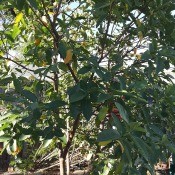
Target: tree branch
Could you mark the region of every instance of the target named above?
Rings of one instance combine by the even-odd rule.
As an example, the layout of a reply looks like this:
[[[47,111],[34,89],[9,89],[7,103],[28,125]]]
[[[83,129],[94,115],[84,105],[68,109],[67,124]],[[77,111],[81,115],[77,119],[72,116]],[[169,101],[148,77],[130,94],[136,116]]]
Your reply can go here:
[[[29,5],[30,7],[33,12],[37,18],[40,23],[45,27],[46,27],[46,28],[53,37],[55,40],[55,37],[52,32],[47,25],[47,24],[44,23],[41,19],[39,15],[37,15],[37,14],[30,4]]]
[[[50,17],[47,11],[45,4],[43,0],[41,0],[44,10],[46,14],[46,16],[49,22],[51,27],[51,29],[52,33],[51,31],[52,35],[54,35],[55,42],[56,40],[57,42],[57,44],[60,37],[58,34],[58,33],[55,29],[54,23],[52,22]]]
[[[67,64],[66,64],[75,82],[78,83],[79,81],[74,72],[69,63]]]
[[[28,68],[25,66],[14,60],[10,58],[2,57],[0,57],[0,59],[2,59],[10,61],[21,67],[26,70],[31,72],[35,72],[35,70]],[[53,80],[55,80],[51,77],[46,75],[45,77],[50,79]]]
[[[56,20],[60,11],[61,6],[62,2],[62,0],[60,0],[57,7],[56,11],[53,17],[53,24],[55,27]]]

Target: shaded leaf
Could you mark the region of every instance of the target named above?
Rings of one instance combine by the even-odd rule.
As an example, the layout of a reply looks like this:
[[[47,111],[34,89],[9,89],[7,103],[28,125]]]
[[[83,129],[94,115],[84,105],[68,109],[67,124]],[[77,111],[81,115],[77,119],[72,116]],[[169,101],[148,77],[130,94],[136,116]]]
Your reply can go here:
[[[37,4],[36,0],[28,0],[31,6],[36,9],[38,8],[38,4]]]
[[[57,109],[59,107],[66,105],[66,102],[65,102],[61,100],[57,100],[53,101],[49,103],[45,104],[45,108],[50,110]]]
[[[74,92],[74,93],[70,95],[70,103],[76,102],[81,100],[87,96],[87,93],[81,89],[79,89],[79,90]]]
[[[113,119],[112,124],[112,125],[116,127],[119,133],[122,134],[123,132],[123,127],[121,122],[117,116],[113,113],[111,113]]]
[[[124,120],[128,123],[129,122],[129,118],[127,112],[122,105],[116,102],[115,105],[118,109],[120,114],[121,115],[123,120]]]
[[[36,102],[37,100],[37,96],[36,98],[35,94],[30,91],[26,90],[22,90],[21,94],[22,92],[22,96],[23,95],[29,100],[33,102]]]
[[[19,11],[21,11],[23,8],[26,2],[26,0],[15,0],[16,2],[16,6]]]
[[[93,67],[89,66],[86,66],[82,67],[80,70],[79,68],[78,74],[84,74],[92,70],[90,69]]]
[[[80,104],[78,103],[71,103],[70,106],[70,116],[74,118],[75,120],[77,116],[81,113]]]
[[[112,140],[116,140],[120,138],[120,135],[118,131],[113,129],[105,129],[107,130],[102,130],[104,131],[100,132],[97,138],[97,142],[102,142]]]
[[[146,147],[146,143],[141,139],[135,136],[132,136],[133,140],[135,144],[139,150],[142,156],[148,161],[149,160],[149,156],[148,151]]]
[[[92,105],[90,100],[86,98],[81,101],[81,106],[82,112],[87,121],[89,121],[92,116],[93,112],[92,114]]]
[[[101,93],[98,98],[98,102],[103,102],[110,99],[112,96],[109,94],[107,94]]]
[[[19,80],[18,79],[14,79],[13,81],[14,87],[15,85],[15,89],[17,92],[21,92],[22,90],[21,84]]]

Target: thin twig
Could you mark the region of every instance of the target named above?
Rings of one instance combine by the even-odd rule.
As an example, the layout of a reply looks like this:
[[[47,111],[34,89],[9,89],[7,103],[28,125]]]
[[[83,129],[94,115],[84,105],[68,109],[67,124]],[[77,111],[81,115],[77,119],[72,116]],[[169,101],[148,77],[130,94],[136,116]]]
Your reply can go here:
[[[46,23],[43,22],[39,15],[37,15],[37,14],[30,4],[29,5],[30,7],[33,12],[37,18],[40,23],[46,28],[53,37],[54,39],[55,37],[52,32],[49,28]]]
[[[53,24],[55,27],[56,20],[60,11],[61,6],[62,2],[62,0],[60,0],[55,13],[53,17]]]
[[[7,57],[8,58],[4,57],[0,57],[0,59],[2,59],[10,61],[21,67],[26,70],[31,72],[35,72],[35,70],[28,68],[27,67],[12,59]],[[45,77],[50,79],[53,80],[55,80],[51,77],[46,75]]]
[[[58,43],[58,41],[60,37],[58,34],[58,33],[55,29],[54,23],[52,22],[50,17],[47,11],[45,4],[43,0],[41,0],[43,7],[44,10],[47,18],[49,22],[51,27],[51,32],[52,30],[51,34],[52,32],[52,36],[54,36],[54,38]]]
[[[104,37],[103,39],[104,41],[102,44],[101,56],[98,62],[99,63],[104,59],[103,55],[106,44],[105,45],[107,37],[107,36],[109,29],[109,28],[111,21],[112,9],[114,1],[110,4],[109,14],[109,18],[107,22],[107,25]]]
[[[76,83],[80,82],[79,81],[74,72],[72,68],[69,63],[67,64],[66,64],[69,70],[70,71],[73,78]]]

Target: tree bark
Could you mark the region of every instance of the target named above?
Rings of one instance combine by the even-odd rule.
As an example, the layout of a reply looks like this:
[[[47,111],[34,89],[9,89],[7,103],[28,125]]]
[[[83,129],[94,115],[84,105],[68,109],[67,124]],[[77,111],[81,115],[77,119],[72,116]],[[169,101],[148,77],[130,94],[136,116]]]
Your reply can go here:
[[[69,150],[66,157],[66,171],[67,175],[70,175],[70,167],[69,154]],[[66,130],[67,134],[66,132],[67,138],[67,143],[69,139],[69,118],[66,119],[67,127],[67,132]]]
[[[64,170],[66,170],[65,163],[65,159],[62,157],[59,158],[60,164],[60,175],[66,175],[66,171]]]

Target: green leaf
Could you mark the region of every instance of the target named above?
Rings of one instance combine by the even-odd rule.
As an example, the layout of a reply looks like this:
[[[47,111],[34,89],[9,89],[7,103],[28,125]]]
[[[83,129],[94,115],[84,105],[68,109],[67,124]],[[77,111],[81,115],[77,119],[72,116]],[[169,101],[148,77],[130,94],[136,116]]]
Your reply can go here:
[[[66,104],[67,103],[61,100],[56,100],[54,101],[53,101],[49,103],[45,104],[45,108],[51,110],[56,109],[62,106],[65,106]]]
[[[11,113],[8,113],[0,117],[0,121],[2,121],[6,119],[7,121],[11,118],[15,118],[19,115]]]
[[[162,137],[163,135],[163,133],[161,129],[159,129],[161,128],[155,125],[151,124],[150,126],[149,124],[149,128],[156,134]]]
[[[115,105],[118,109],[120,114],[122,117],[122,119],[128,123],[129,122],[129,118],[127,112],[122,105],[116,102]]]
[[[105,129],[107,130],[102,130],[104,131],[100,132],[97,138],[97,142],[101,142],[113,140],[116,140],[120,138],[120,135],[118,131],[113,129]]]
[[[148,151],[146,145],[146,143],[141,139],[135,136],[132,136],[132,138],[135,144],[139,150],[140,154],[148,161],[149,161],[149,156]]]
[[[151,57],[150,52],[148,50],[144,52],[141,56],[141,60],[149,60]]]
[[[12,36],[14,40],[18,35],[19,35],[21,31],[19,27],[15,25],[14,24],[13,29]]]
[[[7,77],[0,80],[0,82],[1,86],[2,84],[5,85],[6,85],[14,80],[13,79],[12,77]]]
[[[89,70],[90,72],[92,67],[90,66],[86,66],[82,67],[80,70],[79,68],[78,74],[84,74],[89,72]]]
[[[107,14],[102,14],[98,19],[96,24],[96,28],[99,27],[100,24],[104,21],[107,16]]]
[[[52,139],[46,139],[48,140],[44,140],[42,146],[42,148],[46,148],[47,147],[52,143]]]
[[[122,134],[123,132],[123,127],[121,122],[117,116],[113,113],[111,113],[113,119],[112,124],[112,125],[116,127],[119,133]]]
[[[22,10],[26,2],[26,0],[15,0],[16,4],[16,8],[20,11]]]
[[[120,161],[115,171],[115,174],[118,175],[122,174],[122,169],[123,171],[124,165],[127,164],[123,161]]]
[[[13,81],[14,87],[15,85],[15,89],[17,92],[21,92],[22,91],[22,87],[20,81],[18,79],[14,79]]]
[[[58,68],[65,72],[69,71],[68,70],[68,68],[65,63],[61,62],[58,63]]]
[[[40,118],[42,114],[39,109],[35,109],[34,111],[33,109],[33,118],[31,118],[35,121]]]
[[[94,65],[95,67],[99,67],[99,64],[97,60],[98,60],[98,57],[93,56],[91,57],[90,57],[88,61]]]
[[[122,140],[120,141],[122,145],[124,148],[124,154],[122,156],[122,161],[127,162],[129,166],[132,166],[132,150],[131,149],[133,145],[131,145],[131,143],[127,140]]]
[[[61,56],[63,59],[67,57],[66,56],[67,47],[65,43],[61,41],[59,44],[59,51],[61,55]]]
[[[46,59],[49,65],[51,65],[52,61],[52,51],[49,47],[49,49],[47,49],[45,53],[46,53]]]
[[[26,0],[29,1],[30,4],[33,8],[38,9],[38,5],[36,1],[37,0]]]
[[[103,71],[102,70],[98,68],[94,68],[94,69],[96,73],[101,79],[105,79],[105,75]]]
[[[71,94],[69,100],[70,98],[70,103],[73,103],[81,100],[87,96],[87,94],[84,90],[80,89],[77,91],[74,92],[76,93]]]
[[[156,63],[157,64],[156,71],[157,74],[163,70],[164,68],[164,60],[160,57],[158,57]]]
[[[170,143],[166,145],[166,146],[171,153],[175,154],[175,144]]]
[[[31,137],[31,135],[26,135],[22,134],[19,138],[19,141],[23,141]]]
[[[81,106],[82,112],[87,121],[89,121],[92,116],[93,112],[92,111],[92,105],[90,100],[86,98],[81,101]]]
[[[98,121],[102,122],[100,121],[104,120],[104,118],[105,118],[108,111],[108,108],[105,106],[104,106],[100,109],[99,113],[97,117]]]
[[[4,136],[0,136],[0,142],[4,142],[8,141],[13,137],[8,135],[2,135]]]
[[[21,94],[27,98],[29,100],[33,102],[36,102],[37,100],[37,98],[34,93],[31,92],[27,90],[22,90]]]
[[[126,88],[126,79],[122,76],[118,76],[118,78],[120,82],[120,86],[121,90],[125,90]]]
[[[71,103],[70,106],[70,116],[74,118],[75,120],[77,116],[81,113],[80,104],[78,103]]]
[[[97,101],[99,102],[103,102],[110,99],[112,96],[109,94],[107,94],[101,93],[99,96]]]

